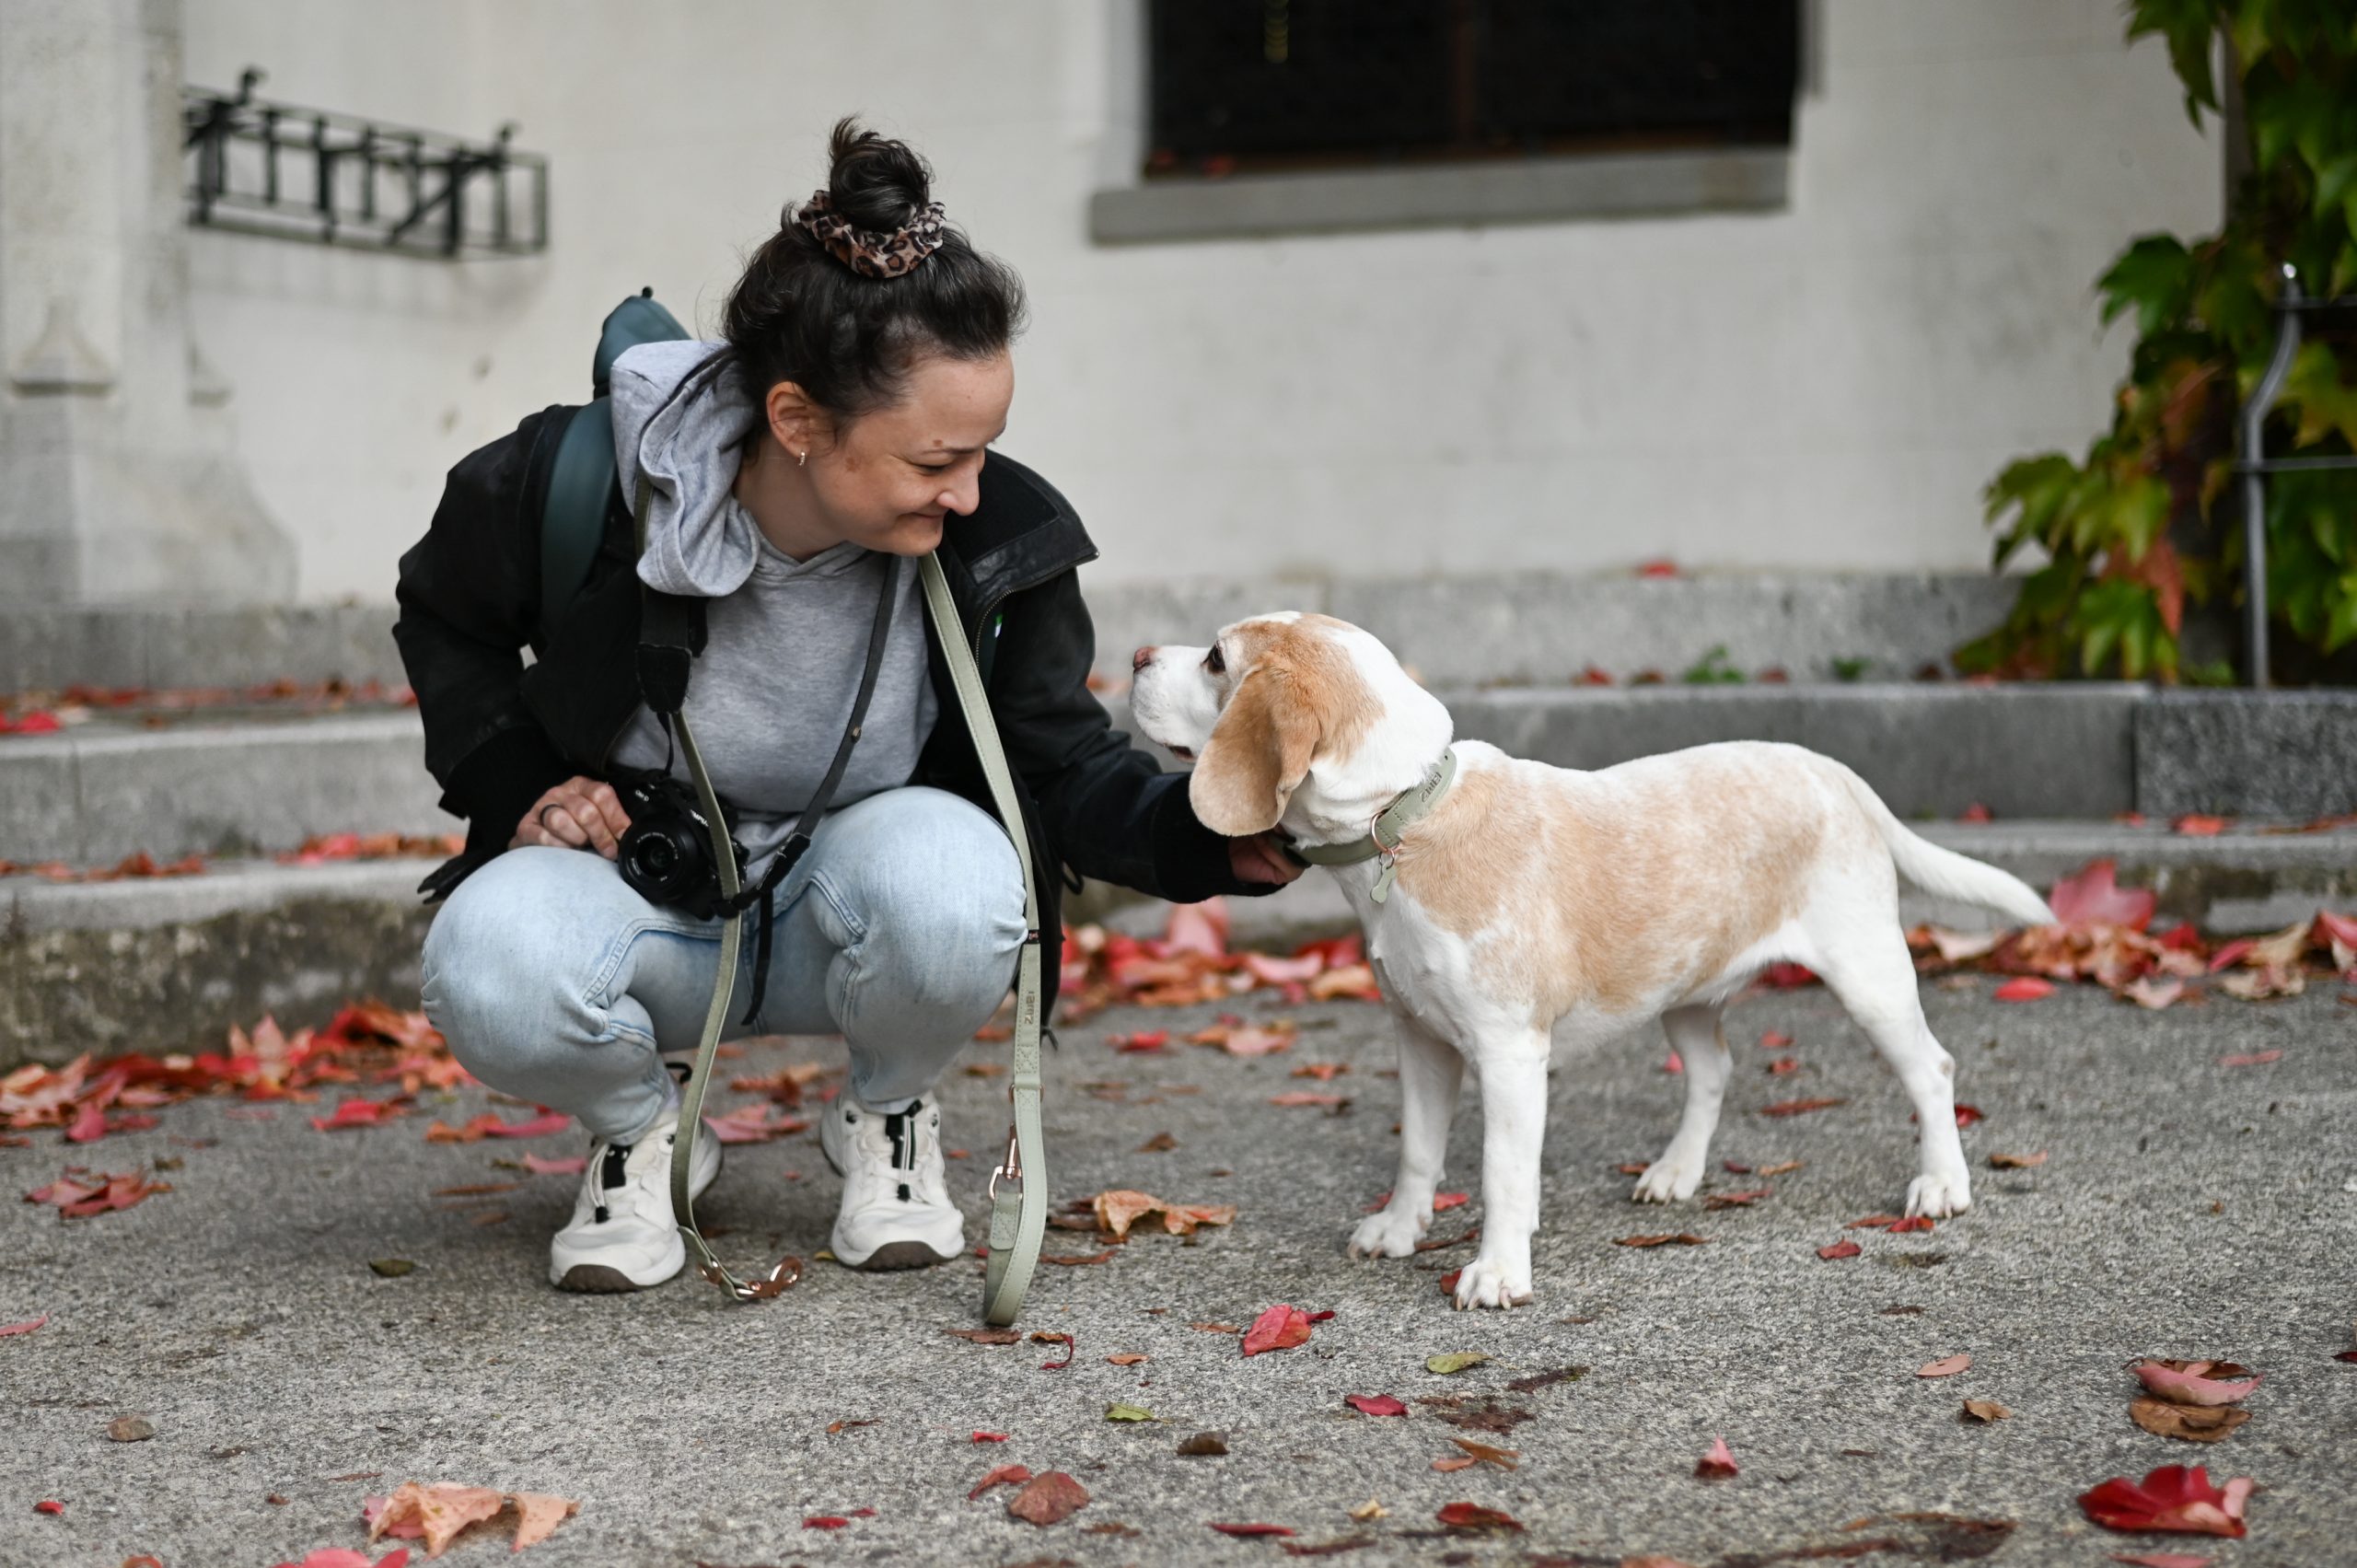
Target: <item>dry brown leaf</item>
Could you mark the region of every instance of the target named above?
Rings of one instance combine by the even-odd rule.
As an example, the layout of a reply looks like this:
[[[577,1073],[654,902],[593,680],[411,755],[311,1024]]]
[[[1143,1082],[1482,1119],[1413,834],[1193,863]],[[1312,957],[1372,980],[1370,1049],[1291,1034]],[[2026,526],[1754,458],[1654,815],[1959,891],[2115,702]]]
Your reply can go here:
[[[2042,1150],[2029,1154],[1992,1153],[1990,1156],[1991,1167],[1997,1168],[2033,1168],[2043,1165],[2049,1158],[2048,1152]]]
[[[1388,1516],[1388,1512],[1376,1498],[1371,1497],[1367,1502],[1349,1511],[1349,1517],[1357,1522],[1366,1522]]]
[[[507,1500],[517,1512],[518,1520],[510,1551],[519,1551],[546,1539],[563,1520],[577,1512],[580,1505],[578,1501],[552,1495],[521,1493],[508,1494]]]
[[[1968,1369],[1972,1364],[1972,1358],[1968,1353],[1943,1358],[1925,1364],[1917,1369],[1916,1376],[1921,1378],[1940,1378],[1957,1375]]]
[[[1962,1406],[1963,1414],[1960,1418],[1981,1423],[1989,1423],[2010,1418],[2013,1412],[2006,1407],[1994,1401],[1976,1400],[1965,1400]]]
[[[1126,1353],[1109,1355],[1105,1358],[1109,1364],[1119,1366],[1131,1366],[1147,1362],[1151,1358],[1144,1353]]]
[[[1518,1469],[1518,1450],[1506,1449],[1459,1437],[1451,1439],[1454,1444],[1475,1460],[1509,1470]]]
[[[368,1516],[371,1544],[387,1532],[398,1536],[423,1535],[430,1557],[439,1557],[454,1537],[470,1524],[495,1516],[504,1505],[503,1494],[493,1489],[441,1482],[427,1486],[406,1481]]]
[[[1062,1522],[1088,1503],[1091,1497],[1086,1489],[1067,1472],[1052,1471],[1038,1476],[1016,1493],[1007,1504],[1007,1513],[1019,1519],[1042,1527]]]
[[[1177,1203],[1132,1190],[1110,1190],[1097,1193],[1091,1202],[1097,1226],[1117,1238],[1124,1237],[1132,1226],[1157,1214],[1161,1215],[1161,1226],[1168,1235],[1190,1236],[1201,1225],[1225,1226],[1232,1223],[1237,1211],[1234,1204],[1202,1205]]]
[[[1021,1340],[1023,1334],[1017,1330],[996,1328],[944,1329],[946,1334],[979,1344],[999,1346],[1015,1344]]]
[[[1678,1233],[1634,1236],[1614,1239],[1613,1245],[1640,1249],[1646,1249],[1667,1245],[1694,1246],[1707,1244],[1707,1238],[1691,1233]]]
[[[2131,1418],[2140,1428],[2158,1435],[2204,1443],[2219,1442],[2250,1418],[2250,1411],[2232,1406],[2181,1406],[2146,1395],[2136,1398],[2129,1408]]]
[[[1435,1472],[1449,1473],[1471,1468],[1479,1461],[1470,1456],[1446,1456],[1433,1461],[1430,1468]]]

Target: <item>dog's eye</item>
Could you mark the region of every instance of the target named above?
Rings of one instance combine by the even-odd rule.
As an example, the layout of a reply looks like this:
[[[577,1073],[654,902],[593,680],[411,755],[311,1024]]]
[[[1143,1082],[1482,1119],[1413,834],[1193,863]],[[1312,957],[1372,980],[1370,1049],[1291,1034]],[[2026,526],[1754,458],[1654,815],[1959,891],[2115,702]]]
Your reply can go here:
[[[1215,645],[1208,649],[1203,663],[1205,668],[1213,675],[1224,674],[1225,667],[1223,653],[1219,646]]]

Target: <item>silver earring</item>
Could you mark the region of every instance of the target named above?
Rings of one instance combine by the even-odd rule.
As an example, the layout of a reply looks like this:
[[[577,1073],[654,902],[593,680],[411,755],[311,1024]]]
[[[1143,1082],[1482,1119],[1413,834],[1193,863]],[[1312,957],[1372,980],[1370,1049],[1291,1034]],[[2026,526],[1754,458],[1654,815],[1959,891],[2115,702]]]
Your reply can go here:
[[[807,467],[807,450],[806,447],[798,456],[797,467]]]

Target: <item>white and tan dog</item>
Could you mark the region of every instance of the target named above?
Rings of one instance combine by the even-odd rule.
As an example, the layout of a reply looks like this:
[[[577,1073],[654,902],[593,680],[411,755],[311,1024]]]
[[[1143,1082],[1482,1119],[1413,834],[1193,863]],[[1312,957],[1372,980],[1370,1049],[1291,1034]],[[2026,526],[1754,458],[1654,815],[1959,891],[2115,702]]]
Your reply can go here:
[[[1456,780],[1399,839],[1387,897],[1376,897],[1381,859],[1332,867],[1353,904],[1398,1029],[1403,1107],[1399,1171],[1387,1206],[1355,1227],[1353,1255],[1407,1257],[1428,1226],[1463,1066],[1473,1064],[1484,1106],[1480,1255],[1458,1278],[1457,1307],[1509,1307],[1529,1300],[1551,1038],[1585,1047],[1656,1016],[1685,1063],[1686,1103],[1675,1137],[1634,1186],[1638,1202],[1684,1201],[1697,1190],[1731,1066],[1720,1016],[1728,1000],[1768,964],[1789,959],[1817,971],[1899,1075],[1919,1121],[1920,1168],[1906,1195],[1907,1214],[1945,1217],[1969,1207],[1969,1179],[1954,1119],[1953,1061],[1928,1029],[1897,912],[1897,879],[2031,923],[2054,918],[2036,893],[2011,875],[1928,843],[1909,830],[1848,767],[1796,746],[1752,742],[1709,745],[1586,773],[1515,759],[1483,742],[1457,742]],[[1190,796],[1203,823],[1232,837],[1281,828],[1302,846],[1365,841],[1376,816],[1428,778],[1453,742],[1452,717],[1369,633],[1324,615],[1279,613],[1228,625],[1213,646],[1139,649],[1131,702],[1142,730],[1195,764]]]

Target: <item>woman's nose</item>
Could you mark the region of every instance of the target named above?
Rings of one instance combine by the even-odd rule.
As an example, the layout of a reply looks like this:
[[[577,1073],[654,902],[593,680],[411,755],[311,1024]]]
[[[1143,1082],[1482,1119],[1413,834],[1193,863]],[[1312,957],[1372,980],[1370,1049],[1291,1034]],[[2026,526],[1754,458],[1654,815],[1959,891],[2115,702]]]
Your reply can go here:
[[[1150,663],[1158,650],[1153,646],[1138,647],[1133,654],[1132,662],[1132,673],[1141,672]]]

